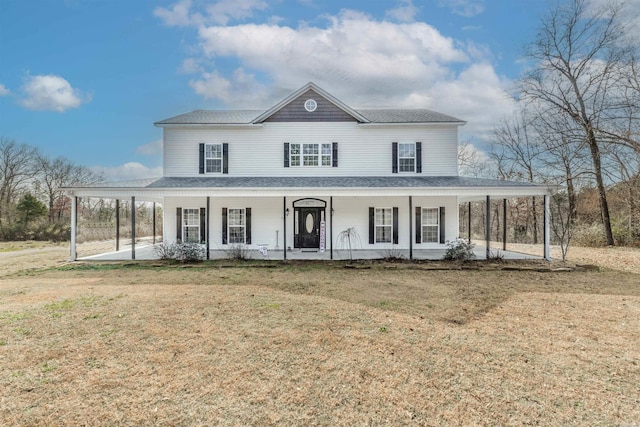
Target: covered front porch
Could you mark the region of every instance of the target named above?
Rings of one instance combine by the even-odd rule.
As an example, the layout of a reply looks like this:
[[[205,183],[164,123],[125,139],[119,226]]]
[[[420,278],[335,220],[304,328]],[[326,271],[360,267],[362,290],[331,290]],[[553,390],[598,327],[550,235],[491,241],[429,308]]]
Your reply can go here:
[[[228,208],[247,207],[233,211],[246,211],[247,223],[253,223],[254,231],[241,245],[245,257],[283,260],[310,259],[328,260],[363,259],[442,259],[446,250],[446,242],[461,238],[470,240],[472,236],[461,236],[457,208],[471,201],[482,200],[486,202],[487,231],[485,245],[474,248],[478,259],[504,258],[509,259],[540,258],[550,260],[549,197],[551,191],[548,187],[527,183],[452,177],[401,177],[270,178],[169,178],[121,183],[109,183],[69,189],[68,193],[72,198],[71,260],[79,259],[76,248],[78,197],[95,197],[131,200],[131,207],[138,201],[162,202],[164,211],[163,230],[166,244],[180,242],[183,237],[195,238],[202,246],[205,259],[235,258],[231,239],[227,240],[227,214]],[[492,247],[490,231],[491,212],[489,201],[530,196],[544,196],[544,244],[540,253],[532,256],[506,250],[506,246]],[[114,251],[80,259],[159,259],[153,245],[144,246],[137,244],[135,232],[128,247],[117,244]],[[320,236],[314,250],[298,242],[298,228],[304,228],[304,216],[298,215],[308,210],[319,213],[312,229]],[[389,221],[386,244],[378,244],[376,216],[379,207],[393,213],[393,225]],[[355,224],[362,237],[360,245],[348,245],[339,241],[341,232]],[[421,209],[432,211],[436,222],[431,235],[423,234],[424,222],[420,222]],[[187,226],[183,210],[196,218]],[[135,208],[130,219],[135,222]],[[436,240],[420,240],[429,236]],[[247,225],[247,234],[252,227]]]

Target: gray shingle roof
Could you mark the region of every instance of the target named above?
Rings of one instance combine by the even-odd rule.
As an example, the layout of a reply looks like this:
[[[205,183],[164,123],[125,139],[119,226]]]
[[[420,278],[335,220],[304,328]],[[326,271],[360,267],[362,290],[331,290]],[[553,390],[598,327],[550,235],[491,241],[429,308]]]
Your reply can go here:
[[[451,176],[401,176],[395,177],[376,177],[163,177],[141,186],[134,185],[131,187],[146,188],[281,188],[434,188],[444,188],[448,187],[461,188],[496,187],[501,188],[529,188],[540,187],[540,185],[524,182],[505,181]],[[113,187],[112,183],[105,183],[93,186],[100,187]]]
[[[458,123],[463,121],[454,117],[426,109],[366,109],[357,111],[373,123]]]
[[[249,124],[264,111],[262,110],[196,110],[191,112],[156,122],[155,125],[174,124]]]
[[[259,110],[196,110],[191,112],[156,122],[155,125],[164,125],[217,124],[250,124],[265,111]],[[356,111],[372,123],[461,123],[463,121],[454,117],[426,109],[365,109]]]

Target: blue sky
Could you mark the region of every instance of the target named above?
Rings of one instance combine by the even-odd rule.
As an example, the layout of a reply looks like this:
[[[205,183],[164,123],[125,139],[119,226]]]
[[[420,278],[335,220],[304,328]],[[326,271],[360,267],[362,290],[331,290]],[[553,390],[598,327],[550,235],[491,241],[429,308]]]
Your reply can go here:
[[[148,0],[0,0],[0,136],[35,146],[53,157],[61,155],[105,174],[109,180],[161,175],[160,131],[153,122],[197,109],[267,108],[311,80],[352,107],[424,107],[447,113],[468,121],[463,137],[480,146],[495,122],[514,108],[506,93],[523,70],[522,48],[535,34],[538,19],[547,6],[543,0],[211,0],[152,1]]]

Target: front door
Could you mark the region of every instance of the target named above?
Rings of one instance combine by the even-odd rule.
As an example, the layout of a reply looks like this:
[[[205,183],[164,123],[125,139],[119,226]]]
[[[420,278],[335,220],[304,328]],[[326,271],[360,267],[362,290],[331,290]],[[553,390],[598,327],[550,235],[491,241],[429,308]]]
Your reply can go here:
[[[320,231],[321,213],[324,208],[312,207],[299,207],[298,210],[298,228],[299,232],[298,239],[298,248],[317,249],[320,247]]]

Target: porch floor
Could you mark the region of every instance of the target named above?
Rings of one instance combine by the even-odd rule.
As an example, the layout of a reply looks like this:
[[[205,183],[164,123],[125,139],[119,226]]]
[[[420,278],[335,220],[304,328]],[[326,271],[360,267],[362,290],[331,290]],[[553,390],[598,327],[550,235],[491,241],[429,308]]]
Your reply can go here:
[[[395,255],[405,259],[409,258],[409,250],[353,250],[353,259],[381,259]],[[122,250],[81,257],[77,257],[79,261],[105,261],[132,260],[131,246],[125,246]],[[287,252],[287,260],[330,260],[331,256],[329,251],[322,252],[303,252],[299,250]],[[414,249],[413,258],[417,260],[441,260],[445,253],[446,249]],[[543,259],[542,255],[535,255],[522,253],[495,248],[491,248],[491,256],[499,255],[504,259]],[[136,245],[135,256],[136,260],[155,260],[160,259],[153,244]],[[257,250],[249,250],[250,259],[283,260],[283,250],[268,250],[265,256]],[[348,250],[339,249],[333,252],[333,260],[349,260],[350,258]],[[210,250],[210,259],[222,259],[229,258],[229,251],[219,250]],[[486,259],[486,250],[484,246],[477,246],[473,249],[477,259]]]

